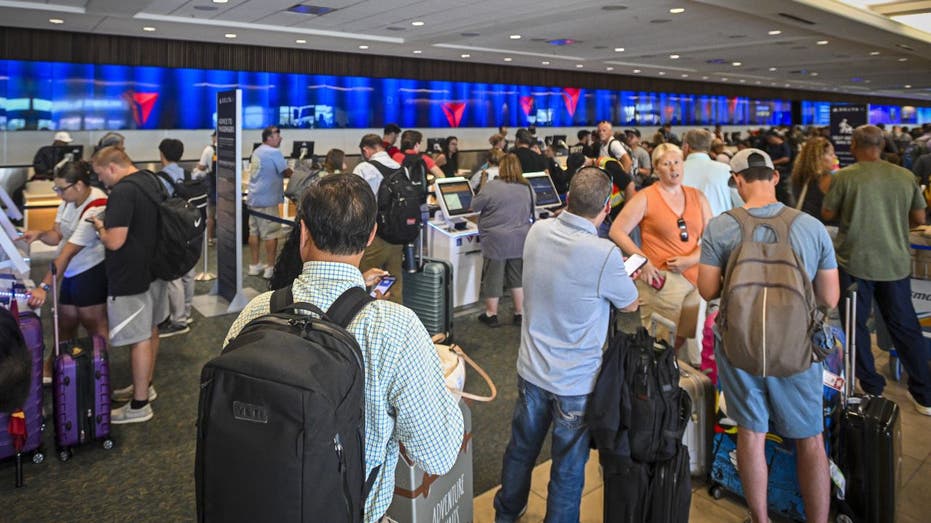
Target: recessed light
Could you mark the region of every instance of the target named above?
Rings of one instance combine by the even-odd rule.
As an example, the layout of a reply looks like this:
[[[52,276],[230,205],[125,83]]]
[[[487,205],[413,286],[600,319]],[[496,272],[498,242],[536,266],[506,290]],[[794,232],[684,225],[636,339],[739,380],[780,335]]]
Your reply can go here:
[[[59,25],[64,23],[64,20],[56,18],[50,18],[48,21],[53,24]]]
[[[830,42],[827,40],[820,40],[815,43],[818,45],[826,45]]]
[[[305,44],[308,42],[304,39],[298,39],[294,41],[296,42],[294,43],[301,44]]]
[[[212,3],[224,4],[228,2],[228,0],[211,0],[214,2]]]
[[[419,27],[424,25],[426,23],[422,21],[412,21],[410,25]]]
[[[608,67],[606,67],[606,71],[613,71],[614,69],[614,67],[610,66]]]
[[[736,62],[732,62],[732,66],[737,67],[741,66],[742,64],[741,62],[735,61]]]
[[[783,85],[786,87],[790,87],[790,84],[787,83]]]
[[[681,77],[683,78],[687,78],[690,76],[687,74],[682,74]]]
[[[770,67],[769,70],[771,72],[777,71],[777,68],[775,67]]]
[[[680,14],[686,11],[685,10],[684,8],[672,8],[668,11],[672,14]]]
[[[543,61],[542,60],[541,65],[550,65],[550,62],[548,61]]]
[[[780,35],[783,32],[780,30],[772,30],[768,32],[769,35],[774,36]]]
[[[903,88],[910,89],[912,86],[908,84],[907,84],[903,86],[905,87]]]
[[[757,80],[755,83],[758,85],[762,84],[761,83],[761,81]]]
[[[225,36],[225,38],[232,39],[236,38],[238,36],[234,33],[227,33],[223,36]]]
[[[466,58],[470,58],[472,56],[469,54],[461,54],[461,58],[466,59]]]
[[[522,36],[518,34],[511,34],[513,35],[509,35],[509,39],[516,40],[521,39]]]
[[[414,49],[413,54],[422,54],[422,50],[415,50]]]
[[[670,57],[668,58],[675,60],[680,58],[680,55],[676,54],[672,54],[668,56]]]
[[[810,76],[817,76],[820,74],[817,72],[812,72],[811,71]]]
[[[702,76],[702,80],[708,80],[709,77],[707,76]]]
[[[723,77],[722,76],[721,81],[726,81],[724,82],[728,81],[728,78],[724,77]]]
[[[747,81],[744,79],[740,79],[739,81],[740,83],[744,83]]]
[[[875,56],[880,55],[880,52],[878,51],[873,51],[868,54],[871,56]]]
[[[659,73],[657,74],[662,76],[666,74],[664,71],[660,71],[661,72],[657,72]]]
[[[635,69],[631,72],[635,73],[639,73],[642,71],[639,69]]]
[[[359,49],[365,50],[369,49],[369,46],[367,45],[358,45]]]
[[[908,58],[903,57],[898,59],[899,62],[904,62],[908,60]]]
[[[157,28],[149,26],[145,26],[144,28],[143,26],[143,31],[148,32],[155,32]]]
[[[576,68],[582,68],[585,66],[582,64],[576,64]]]
[[[624,52],[625,50],[626,49],[622,47],[621,47],[614,48],[614,51],[617,52]]]
[[[513,59],[510,57],[505,57],[503,60],[506,62],[511,62]]]

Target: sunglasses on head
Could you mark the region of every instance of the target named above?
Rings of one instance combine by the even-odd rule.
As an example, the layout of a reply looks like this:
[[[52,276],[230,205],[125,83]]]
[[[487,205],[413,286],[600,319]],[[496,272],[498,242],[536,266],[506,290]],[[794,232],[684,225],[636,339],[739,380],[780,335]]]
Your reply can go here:
[[[686,242],[689,240],[689,236],[686,225],[685,221],[682,217],[677,220],[677,226],[679,229],[679,237],[682,242]]]

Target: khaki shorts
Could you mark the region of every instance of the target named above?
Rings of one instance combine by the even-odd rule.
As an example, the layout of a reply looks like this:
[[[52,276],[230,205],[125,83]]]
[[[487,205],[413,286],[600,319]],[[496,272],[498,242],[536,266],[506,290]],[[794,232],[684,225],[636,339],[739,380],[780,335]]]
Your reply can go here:
[[[648,284],[639,279],[636,282],[641,302],[640,307],[640,312],[642,324],[649,329],[653,312],[677,324],[677,337],[684,338],[690,338],[695,336],[696,327],[700,298],[697,288],[681,274],[661,271],[666,280],[662,289],[658,291]],[[668,336],[666,330],[658,326],[657,337],[664,338]]]
[[[107,300],[107,308],[110,342],[111,346],[123,346],[135,344],[150,338],[152,334],[152,329],[165,319],[168,315],[167,282],[157,279],[150,284],[149,289],[143,293],[127,296],[110,296]]]
[[[249,235],[258,237],[267,240],[278,239],[280,235],[281,227],[280,223],[256,216],[250,213],[249,218]],[[278,205],[269,207],[250,207],[250,210],[276,217],[280,217]]]

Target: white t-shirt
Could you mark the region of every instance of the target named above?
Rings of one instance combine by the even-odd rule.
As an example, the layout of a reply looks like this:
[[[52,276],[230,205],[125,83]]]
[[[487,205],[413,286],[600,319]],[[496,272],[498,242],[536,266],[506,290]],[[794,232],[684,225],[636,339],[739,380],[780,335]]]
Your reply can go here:
[[[611,138],[609,141],[601,146],[599,156],[602,157],[609,156],[619,161],[627,154],[626,148],[620,141],[615,138]]]
[[[499,166],[488,166],[485,170],[487,173],[487,178],[486,183],[491,181],[498,177],[499,173]],[[482,170],[475,172],[470,179],[470,184],[473,190],[477,190],[480,184],[481,180]]]
[[[105,206],[95,207],[89,210],[86,216],[82,215],[87,205],[98,199],[106,199],[107,195],[100,188],[92,187],[88,198],[78,207],[74,203],[64,202],[58,208],[55,220],[62,235],[62,239],[58,246],[56,256],[60,253],[66,242],[83,247],[71,260],[64,272],[64,277],[72,277],[84,272],[103,262],[105,257],[105,249],[91,223],[84,221],[87,217],[95,216],[105,210]]]
[[[204,148],[199,161],[198,164],[206,166],[206,170],[202,170],[195,168],[192,170],[191,175],[193,179],[199,179],[205,177],[212,169],[214,150],[213,145],[209,145]]]

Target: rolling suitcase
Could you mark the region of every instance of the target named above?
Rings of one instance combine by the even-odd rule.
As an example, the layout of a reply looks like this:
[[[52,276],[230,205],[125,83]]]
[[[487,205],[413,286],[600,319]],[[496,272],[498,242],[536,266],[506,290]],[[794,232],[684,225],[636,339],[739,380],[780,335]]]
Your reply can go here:
[[[707,474],[710,468],[711,459],[711,442],[713,435],[713,422],[715,391],[709,377],[695,369],[680,359],[678,363],[680,374],[679,386],[690,396],[692,409],[683,437],[683,444],[688,447],[690,459],[690,471],[693,476],[703,476]]]
[[[110,389],[109,364],[106,349],[106,340],[99,336],[93,336],[77,340],[60,341],[58,327],[58,283],[53,285],[53,330],[56,347],[53,371],[53,406],[57,453],[60,461],[67,461],[72,455],[74,447],[100,439],[103,449],[111,450],[114,442],[110,437]],[[55,269],[52,263],[53,275]]]
[[[424,325],[431,336],[438,334],[444,334],[447,338],[451,338],[452,326],[453,295],[452,288],[452,267],[450,263],[443,260],[425,258],[421,269],[417,272],[404,274],[403,278],[404,294],[404,305],[414,311]]]
[[[883,397],[859,396],[854,394],[856,379],[856,337],[851,335],[846,360],[849,376],[845,389],[846,403],[841,415],[839,435],[839,443],[835,448],[835,460],[839,463],[846,480],[846,489],[837,491],[839,511],[856,522],[871,523],[895,522],[896,494],[901,474],[901,418],[898,405]],[[847,297],[847,327],[856,325],[856,291],[854,286]]]
[[[18,417],[20,411],[10,412],[0,412],[0,460],[16,456],[16,487],[23,486],[21,456],[26,453],[32,453],[31,460],[37,464],[45,460],[42,448],[42,434],[44,427],[42,412],[42,362],[44,347],[42,328],[40,318],[32,311],[18,312],[15,306],[11,306],[11,310],[18,323],[31,357],[32,371],[28,396],[21,410],[23,418]],[[19,430],[25,428],[25,440],[18,443],[16,435],[10,433],[11,421],[15,425],[19,425]],[[7,292],[12,304],[15,300],[19,291],[14,288]],[[19,419],[24,420],[20,425]]]

